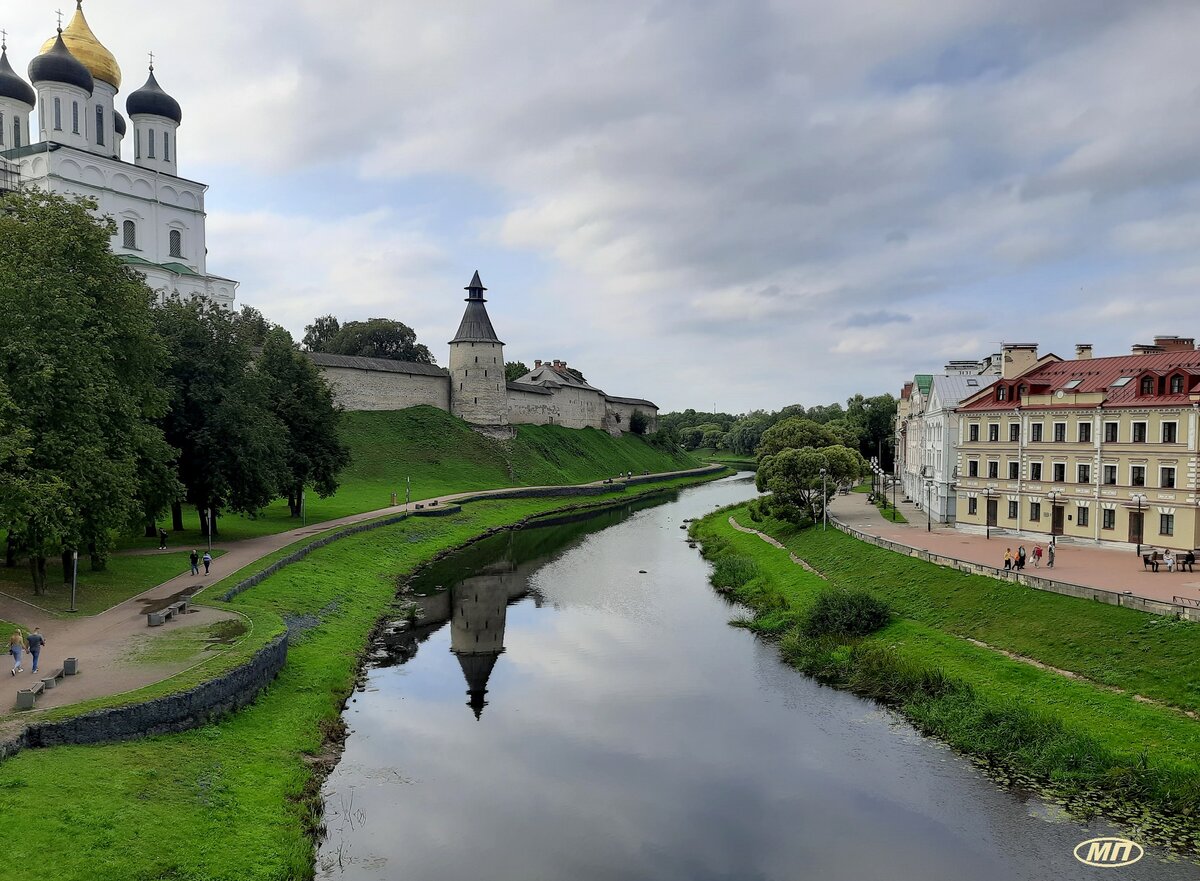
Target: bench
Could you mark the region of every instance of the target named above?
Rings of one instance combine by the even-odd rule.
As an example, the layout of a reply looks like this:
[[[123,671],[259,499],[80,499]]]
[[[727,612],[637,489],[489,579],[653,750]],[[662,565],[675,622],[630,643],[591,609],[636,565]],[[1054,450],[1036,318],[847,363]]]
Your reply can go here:
[[[46,690],[55,688],[58,680],[62,678],[65,674],[64,668],[60,667],[50,673],[49,675],[42,678],[42,682]]]
[[[41,681],[32,682],[28,687],[19,690],[17,693],[17,709],[22,710],[34,709],[36,697],[42,693],[44,689],[44,683]]]
[[[66,658],[62,667],[52,670],[49,674],[25,687],[18,690],[16,704],[17,710],[28,710],[34,708],[37,697],[46,691],[56,687],[60,678],[79,674],[77,658]]]
[[[147,613],[147,626],[160,626],[173,617],[185,613],[188,609],[188,604],[187,600],[181,600],[159,610]]]
[[[1179,554],[1175,556],[1175,571],[1180,572],[1188,571],[1194,573],[1195,557],[1194,551],[1186,554]],[[1143,554],[1144,569],[1151,568],[1153,572],[1158,572],[1160,567],[1165,565],[1164,555],[1158,552]]]

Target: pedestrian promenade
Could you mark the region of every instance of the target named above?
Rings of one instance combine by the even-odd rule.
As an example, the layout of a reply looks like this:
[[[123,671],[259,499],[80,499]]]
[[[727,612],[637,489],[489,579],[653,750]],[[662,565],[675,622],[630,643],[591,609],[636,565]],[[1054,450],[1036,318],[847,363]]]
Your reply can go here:
[[[96,615],[83,617],[60,616],[0,592],[0,619],[14,622],[28,630],[39,626],[48,641],[42,654],[40,669],[48,672],[62,665],[63,658],[78,657],[82,675],[71,677],[37,699],[39,710],[121,693],[153,684],[189,668],[190,662],[130,663],[128,657],[134,639],[160,638],[178,630],[238,617],[234,612],[196,605],[191,612],[160,627],[147,628],[146,613],[197,593],[237,571],[292,544],[343,527],[404,512],[407,506],[401,504],[270,535],[233,542],[217,542],[212,546],[225,552],[213,562],[211,576],[192,576],[187,568],[179,575]],[[451,503],[487,493],[491,498],[562,487],[539,486],[456,493],[412,501],[410,506]],[[23,663],[26,673],[10,678],[11,658],[0,674],[10,687],[9,697],[0,701],[0,715],[12,708],[16,690],[23,681],[33,681],[28,655]],[[664,480],[696,474],[706,469],[692,469],[651,475]],[[614,478],[614,490],[625,485],[625,481]],[[606,483],[602,480],[579,486],[599,486]]]
[[[981,565],[1002,567],[1006,548],[1014,552],[1023,544],[1030,558],[1023,573],[1118,593],[1129,592],[1138,597],[1169,603],[1178,597],[1200,602],[1200,572],[1168,572],[1162,566],[1157,574],[1144,568],[1142,559],[1131,550],[1120,550],[1058,539],[1054,569],[1048,569],[1044,557],[1040,568],[1035,569],[1031,558],[1036,541],[993,531],[991,538],[966,533],[934,523],[928,530],[926,514],[911,504],[899,503],[900,511],[909,522],[905,524],[892,524],[861,492],[835,496],[830,506],[831,516],[862,532],[915,548]]]

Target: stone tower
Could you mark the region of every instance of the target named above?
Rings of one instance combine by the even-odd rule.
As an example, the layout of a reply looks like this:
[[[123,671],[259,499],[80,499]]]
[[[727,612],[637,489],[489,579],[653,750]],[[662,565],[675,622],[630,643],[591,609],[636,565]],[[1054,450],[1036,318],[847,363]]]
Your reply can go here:
[[[458,659],[467,684],[468,705],[479,720],[485,706],[488,681],[499,655],[503,653],[507,606],[515,565],[505,560],[487,566],[476,575],[465,579],[451,589],[451,651]]]
[[[483,294],[485,289],[476,270],[468,287],[467,307],[455,337],[450,342],[449,368],[451,384],[450,404],[452,413],[473,424],[488,426],[508,426],[508,411],[503,344],[496,335],[487,312]]]

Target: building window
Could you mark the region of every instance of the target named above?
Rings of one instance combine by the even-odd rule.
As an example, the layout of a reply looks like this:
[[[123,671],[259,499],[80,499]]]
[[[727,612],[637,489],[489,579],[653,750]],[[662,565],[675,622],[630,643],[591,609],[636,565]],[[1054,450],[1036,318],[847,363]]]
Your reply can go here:
[[[155,130],[151,128],[148,129],[147,146],[147,158],[152,159],[156,158],[155,153]]]
[[[1163,536],[1173,536],[1174,532],[1174,514],[1160,514],[1160,527],[1159,534]]]
[[[1066,423],[1054,423],[1053,429],[1054,433],[1054,442],[1059,443],[1065,442],[1066,438]]]
[[[1173,444],[1177,442],[1177,423],[1173,422],[1164,422],[1161,426],[1161,430],[1162,438],[1161,442],[1165,444]]]
[[[1115,529],[1115,510],[1111,509],[1104,509],[1102,513],[1102,528],[1106,530],[1111,530]]]
[[[998,479],[998,473],[999,463],[996,461],[988,461],[988,479]]]
[[[1041,442],[1043,438],[1043,423],[1033,423],[1031,426],[1031,442]]]
[[[979,424],[973,423],[968,426],[968,433],[969,441],[974,442],[978,442],[979,438]]]
[[[1140,385],[1140,393],[1143,395],[1152,395],[1154,391],[1154,381],[1152,377],[1147,376],[1142,379]]]
[[[183,257],[182,246],[182,232],[178,230],[171,230],[169,234],[169,242],[170,256],[177,257]]]
[[[4,124],[5,120],[3,111],[0,109],[0,147],[4,147]]]
[[[1053,481],[1056,482],[1065,482],[1065,463],[1055,463],[1052,465]]]
[[[1008,519],[1014,521],[1018,518],[1019,512],[1019,502],[1010,500],[1008,503]]]
[[[163,132],[163,160],[169,162],[170,160],[170,142],[169,140],[170,136],[169,132]]]
[[[102,106],[96,105],[96,123],[95,136],[97,145],[101,146],[105,146],[105,136],[104,111]]]
[[[1131,486],[1141,487],[1145,486],[1145,466],[1131,466],[1130,471],[1130,482]]]
[[[1020,423],[1013,422],[1009,426],[1009,442],[1018,442],[1020,437]]]
[[[1107,443],[1116,443],[1118,440],[1119,423],[1115,422],[1105,422],[1105,428],[1104,441]]]
[[[1030,480],[1035,481],[1040,481],[1042,478],[1042,462],[1030,462]]]
[[[1137,443],[1145,443],[1147,436],[1147,422],[1134,422],[1132,425],[1132,442]]]
[[[22,147],[22,133],[21,120],[19,116],[16,116],[14,120],[13,145],[16,149]]]
[[[1076,522],[1079,527],[1087,527],[1089,524],[1089,508],[1081,506],[1077,506],[1076,513]]]
[[[141,159],[141,132],[139,129],[135,129],[135,159]]]
[[[136,225],[134,221],[130,220],[125,220],[122,225],[123,235],[123,248],[136,250],[137,246]]]
[[[1041,506],[1040,502],[1031,502],[1030,507],[1030,521],[1040,521],[1041,510]]]
[[[78,134],[80,133],[79,124],[79,107],[78,102],[72,102],[72,129],[73,133]]]
[[[977,515],[978,504],[977,506],[978,499],[974,497],[968,498],[968,514],[972,516]]]
[[[998,442],[999,438],[999,425],[996,423],[990,423],[988,427],[988,434],[989,442]]]
[[[1182,394],[1184,390],[1183,376],[1175,375],[1170,378],[1170,393],[1174,395]]]
[[[1092,424],[1089,422],[1081,422],[1078,426],[1078,443],[1091,443],[1091,434]]]
[[[1160,467],[1160,487],[1165,488],[1175,488],[1176,484],[1176,471],[1175,467]]]
[[[62,131],[61,108],[61,99],[58,97],[54,97],[53,101],[54,113],[54,130],[58,131]]]
[[[1103,480],[1105,485],[1116,485],[1117,481],[1117,465],[1103,465]]]
[[[1007,400],[1007,388],[1000,384],[997,388],[997,400],[1003,401]]]
[[[978,460],[970,460],[968,463],[968,477],[974,478],[978,477],[978,467],[979,463]]]
[[[1090,483],[1090,465],[1086,464],[1077,464],[1077,483],[1084,484]]]
[[[1019,461],[1009,461],[1008,466],[1008,480],[1019,480]]]

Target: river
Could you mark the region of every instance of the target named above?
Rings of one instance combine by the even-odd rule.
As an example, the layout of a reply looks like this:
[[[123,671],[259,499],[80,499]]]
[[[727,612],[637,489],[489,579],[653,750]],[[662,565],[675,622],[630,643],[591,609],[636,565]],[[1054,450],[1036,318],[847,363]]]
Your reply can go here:
[[[417,626],[386,635],[344,718],[351,730],[341,761],[324,785],[328,834],[318,853],[318,878],[429,881],[632,881],[797,881],[936,881],[1111,878],[1132,881],[1200,879],[1200,869],[1151,849],[1134,867],[1104,870],[1079,865],[1072,852],[1082,840],[1121,833],[1101,821],[1081,824],[1031,793],[999,787],[967,761],[870,702],[817,684],[779,662],[776,648],[727,623],[740,612],[710,588],[707,565],[687,543],[682,521],[754,495],[753,480],[740,475],[586,520],[499,534],[435,565],[413,585],[426,616]]]

